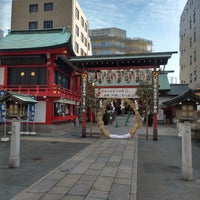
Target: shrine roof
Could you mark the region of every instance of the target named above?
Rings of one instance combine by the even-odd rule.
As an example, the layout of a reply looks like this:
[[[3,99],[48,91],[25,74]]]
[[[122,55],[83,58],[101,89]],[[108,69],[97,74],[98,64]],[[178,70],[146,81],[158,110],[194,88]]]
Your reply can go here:
[[[56,29],[46,29],[38,30],[40,29],[34,30],[14,30],[10,31],[10,33],[2,39],[0,41],[0,51],[15,51],[31,49],[41,49],[53,47],[58,47],[63,46],[69,43],[70,42],[71,34],[67,32],[65,28],[60,28]]]
[[[123,67],[142,66],[146,66],[144,67],[150,66],[159,67],[159,65],[166,65],[168,61],[169,57],[170,59],[172,55],[173,54],[178,52],[151,52],[147,53],[127,54],[123,54],[115,55],[117,54],[109,55],[90,56],[74,57],[69,58],[69,59],[72,63],[78,67],[82,67],[86,69],[95,69],[93,68],[99,69],[115,67],[119,67],[119,68]]]
[[[166,71],[159,71],[159,80],[158,78],[159,84],[159,90],[170,90],[171,89],[168,79],[167,74],[169,73]]]
[[[167,101],[163,102],[164,105],[169,106],[174,106],[182,103],[183,102],[187,102],[185,101],[191,102],[189,101],[193,102],[200,103],[200,96],[196,95],[195,94],[193,90],[189,89],[189,90],[181,94],[180,95],[170,99]]]
[[[189,90],[188,84],[170,84],[170,89],[171,87],[170,91],[167,92],[167,95],[172,96],[177,96],[186,92]]]
[[[38,102],[29,96],[30,95],[15,92],[9,91],[7,91],[4,96],[0,98],[0,103],[1,103],[13,100],[19,102],[17,103],[26,104],[31,104],[29,103],[35,104]]]

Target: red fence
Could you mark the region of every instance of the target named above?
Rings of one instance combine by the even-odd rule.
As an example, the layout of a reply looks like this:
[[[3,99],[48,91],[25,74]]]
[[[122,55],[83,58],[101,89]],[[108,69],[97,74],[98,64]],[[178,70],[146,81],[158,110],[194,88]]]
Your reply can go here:
[[[81,91],[77,91],[71,90],[61,87],[59,86],[61,85],[54,85],[51,87],[50,87],[47,85],[33,85],[29,86],[25,85],[11,85],[9,86],[0,86],[0,90],[14,91],[16,92],[28,94],[36,96],[44,96],[57,97],[61,97],[77,101],[81,101]]]

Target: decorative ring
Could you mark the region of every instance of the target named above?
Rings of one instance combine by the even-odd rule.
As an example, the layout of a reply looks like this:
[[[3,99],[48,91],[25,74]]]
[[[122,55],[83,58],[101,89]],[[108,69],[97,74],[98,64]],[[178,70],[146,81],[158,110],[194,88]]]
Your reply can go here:
[[[128,134],[120,135],[109,134],[111,133],[105,128],[104,123],[102,119],[103,118],[103,114],[105,113],[107,105],[116,99],[105,99],[102,104],[102,108],[100,110],[97,114],[97,121],[99,128],[103,135],[104,135],[109,138],[120,138],[118,139],[129,138],[134,137],[134,136],[136,132],[142,125],[142,120],[139,112],[136,108],[134,103],[131,100],[127,99],[122,99],[134,110],[135,114],[135,121],[136,121],[134,125],[131,130],[130,130]]]

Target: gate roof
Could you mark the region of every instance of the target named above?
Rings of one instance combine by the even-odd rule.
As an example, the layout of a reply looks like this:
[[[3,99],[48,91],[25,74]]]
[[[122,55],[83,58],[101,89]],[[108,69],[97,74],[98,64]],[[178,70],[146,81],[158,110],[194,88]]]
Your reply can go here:
[[[111,55],[107,55],[101,56],[103,55],[95,56],[91,56],[73,57],[69,58],[73,65],[88,70],[113,69],[117,69],[130,68],[134,67],[135,68],[153,68],[158,67],[161,65],[165,65],[168,63],[168,59],[171,58],[172,54],[176,53],[178,52],[150,52],[152,53],[147,53],[129,54]]]

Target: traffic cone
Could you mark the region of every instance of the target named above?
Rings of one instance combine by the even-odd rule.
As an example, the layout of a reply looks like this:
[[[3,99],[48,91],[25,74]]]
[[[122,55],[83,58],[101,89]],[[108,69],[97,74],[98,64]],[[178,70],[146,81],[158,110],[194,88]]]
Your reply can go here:
[[[117,119],[115,127],[119,127],[118,121]]]

